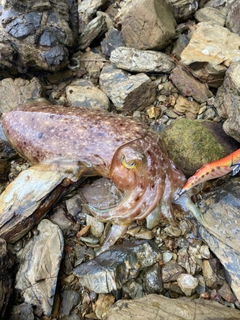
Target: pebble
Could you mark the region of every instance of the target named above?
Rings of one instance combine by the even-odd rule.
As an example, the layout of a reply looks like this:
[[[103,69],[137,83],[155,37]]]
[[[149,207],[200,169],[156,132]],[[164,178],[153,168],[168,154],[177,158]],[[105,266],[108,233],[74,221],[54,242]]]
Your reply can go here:
[[[195,291],[198,285],[198,280],[191,275],[189,274],[182,274],[177,278],[177,282],[181,289],[184,293],[187,296],[191,296]]]

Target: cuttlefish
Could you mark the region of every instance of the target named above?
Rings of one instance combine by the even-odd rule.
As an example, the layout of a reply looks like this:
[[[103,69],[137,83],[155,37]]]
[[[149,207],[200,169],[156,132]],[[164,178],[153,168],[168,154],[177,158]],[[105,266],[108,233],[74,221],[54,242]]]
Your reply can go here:
[[[11,238],[5,233],[12,219],[37,210],[39,205],[44,206],[44,200],[59,185],[65,187],[78,181],[81,177],[100,176],[109,178],[123,194],[121,201],[115,206],[101,210],[88,204],[84,204],[92,214],[103,222],[111,221],[113,225],[112,229],[104,245],[105,249],[111,246],[134,220],[140,220],[145,218],[160,204],[163,215],[169,219],[172,218],[171,208],[173,195],[177,189],[183,186],[185,178],[170,159],[159,137],[140,121],[107,112],[80,107],[68,107],[37,103],[27,103],[20,106],[15,110],[3,114],[2,121],[4,131],[8,140],[20,155],[31,163],[32,167],[24,171],[12,182],[8,186],[0,197],[0,236],[5,236],[9,242],[16,241],[19,237],[11,233]],[[21,236],[31,228],[33,224],[22,223],[24,230],[18,231]]]

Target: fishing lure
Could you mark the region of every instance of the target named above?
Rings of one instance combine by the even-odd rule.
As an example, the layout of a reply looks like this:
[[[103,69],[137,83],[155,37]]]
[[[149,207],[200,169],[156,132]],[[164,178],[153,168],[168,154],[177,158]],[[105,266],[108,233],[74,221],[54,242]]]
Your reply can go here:
[[[232,172],[232,175],[236,175],[239,172],[240,168],[240,148],[229,155],[221,159],[214,161],[203,166],[195,172],[195,174],[188,179],[186,183],[182,189],[180,194],[203,182],[216,178],[220,177],[229,173]]]

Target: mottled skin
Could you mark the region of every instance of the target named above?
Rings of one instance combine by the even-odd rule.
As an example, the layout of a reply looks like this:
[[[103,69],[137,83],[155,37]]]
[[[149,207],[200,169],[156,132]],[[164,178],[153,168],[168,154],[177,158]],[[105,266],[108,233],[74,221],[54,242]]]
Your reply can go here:
[[[16,110],[3,114],[3,126],[7,138],[18,152],[41,170],[56,169],[72,173],[71,180],[76,181],[82,176],[95,176],[100,175],[111,179],[118,188],[124,192],[123,199],[116,207],[104,210],[99,210],[89,206],[90,211],[102,221],[111,221],[116,224],[127,226],[135,219],[143,219],[156,207],[160,200],[162,201],[163,214],[171,219],[171,202],[175,190],[183,185],[184,177],[169,159],[165,150],[157,135],[151,132],[141,123],[128,118],[100,111],[77,107],[67,107],[48,105],[26,105],[21,106]]]

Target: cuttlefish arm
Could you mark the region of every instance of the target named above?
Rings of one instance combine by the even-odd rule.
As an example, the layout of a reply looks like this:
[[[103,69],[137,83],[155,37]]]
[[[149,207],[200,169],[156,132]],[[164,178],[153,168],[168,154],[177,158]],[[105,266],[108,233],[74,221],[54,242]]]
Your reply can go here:
[[[239,171],[240,167],[240,149],[239,149],[227,156],[219,160],[214,161],[203,166],[195,172],[195,174],[188,179],[186,183],[183,187],[181,193],[182,193],[189,190],[195,186],[203,182],[216,178],[223,176],[231,172],[235,174]]]
[[[109,177],[114,183],[118,189],[124,192],[124,196],[118,205],[112,208],[101,210],[90,205],[86,205],[91,213],[97,217],[100,221],[110,221],[115,224],[128,225],[135,219],[143,219],[156,207],[164,192],[164,187],[166,171],[164,167],[163,151],[158,149],[161,147],[157,144],[157,139],[149,135],[143,139],[135,140],[120,147],[115,153],[110,168]]]

